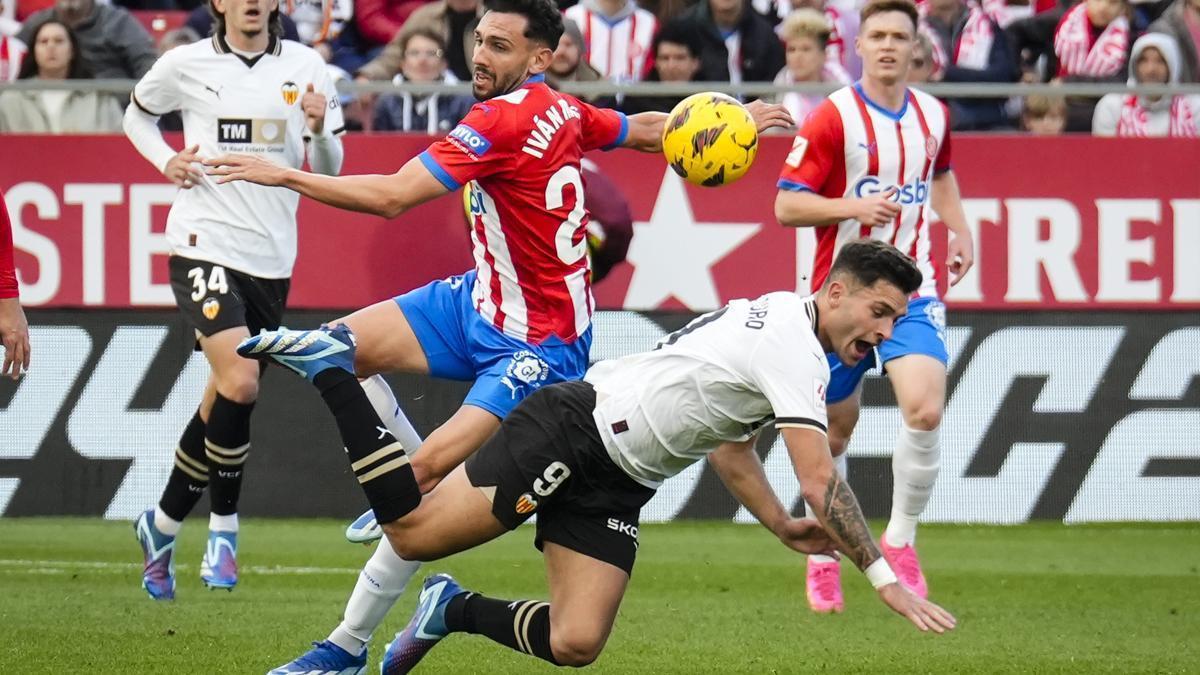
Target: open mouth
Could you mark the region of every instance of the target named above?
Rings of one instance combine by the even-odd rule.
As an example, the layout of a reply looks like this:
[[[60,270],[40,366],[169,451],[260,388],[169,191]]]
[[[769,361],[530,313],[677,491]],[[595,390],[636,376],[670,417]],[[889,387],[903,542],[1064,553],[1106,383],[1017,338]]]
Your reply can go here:
[[[248,8],[245,12],[245,17],[257,17],[261,16],[261,10],[254,8]]]
[[[873,344],[864,340],[855,340],[852,346],[855,354],[858,360],[865,358],[875,346]]]
[[[484,85],[492,81],[493,79],[490,75],[477,68],[473,75],[473,83],[477,85]]]

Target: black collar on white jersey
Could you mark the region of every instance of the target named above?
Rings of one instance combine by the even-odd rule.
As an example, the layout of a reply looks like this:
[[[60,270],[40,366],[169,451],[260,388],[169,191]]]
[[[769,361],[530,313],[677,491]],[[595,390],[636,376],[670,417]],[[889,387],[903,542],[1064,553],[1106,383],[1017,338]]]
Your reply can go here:
[[[241,60],[247,67],[251,68],[266,54],[271,54],[274,56],[280,56],[282,47],[281,40],[274,35],[270,36],[265,51],[252,58],[247,58],[233,51],[229,46],[225,38],[224,34],[214,34],[212,41],[214,50],[219,54],[232,54]]]
[[[816,299],[816,295],[813,295],[804,302],[804,308],[806,316],[809,317],[814,335],[818,333],[819,325],[819,310]]]

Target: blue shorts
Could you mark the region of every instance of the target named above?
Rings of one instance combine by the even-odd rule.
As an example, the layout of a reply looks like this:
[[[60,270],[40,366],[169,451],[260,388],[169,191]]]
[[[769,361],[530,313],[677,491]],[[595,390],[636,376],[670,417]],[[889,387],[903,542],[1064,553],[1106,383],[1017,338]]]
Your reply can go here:
[[[924,297],[909,301],[907,314],[896,323],[892,336],[853,367],[844,366],[835,354],[827,355],[831,373],[830,383],[827,389],[826,401],[829,405],[844,400],[854,393],[865,374],[880,364],[906,355],[919,354],[934,357],[944,364],[948,364],[948,352],[946,340],[946,315],[945,306],[938,298]]]
[[[474,382],[464,402],[484,409],[503,419],[519,402],[542,386],[557,382],[582,379],[588,365],[591,336],[591,328],[569,345],[553,335],[540,345],[532,345],[507,336],[480,316],[473,306],[471,294],[476,274],[472,271],[463,275],[433,282],[395,298],[414,332],[425,354],[432,377]]]

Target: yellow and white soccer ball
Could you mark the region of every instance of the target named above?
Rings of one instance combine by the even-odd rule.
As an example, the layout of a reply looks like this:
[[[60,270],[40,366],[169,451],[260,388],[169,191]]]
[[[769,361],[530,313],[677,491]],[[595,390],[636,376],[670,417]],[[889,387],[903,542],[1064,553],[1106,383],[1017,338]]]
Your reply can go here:
[[[730,184],[743,176],[756,158],[758,136],[755,123],[746,108],[732,97],[719,93],[709,92],[692,95],[680,102],[671,112],[664,126],[662,144],[666,161],[678,175],[695,184],[710,187]]]

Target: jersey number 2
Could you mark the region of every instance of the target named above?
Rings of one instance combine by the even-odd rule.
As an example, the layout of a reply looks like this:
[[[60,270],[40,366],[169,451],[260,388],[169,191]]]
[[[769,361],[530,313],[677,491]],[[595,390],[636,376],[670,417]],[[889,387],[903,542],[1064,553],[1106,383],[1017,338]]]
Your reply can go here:
[[[568,164],[559,169],[548,181],[546,189],[546,208],[551,211],[563,207],[565,202],[565,188],[573,185],[576,198],[575,203],[566,220],[562,222],[556,233],[555,242],[557,254],[561,261],[569,265],[578,262],[586,253],[586,237],[582,237],[578,243],[574,242],[575,234],[580,230],[585,212],[584,193],[581,175],[578,169]]]

